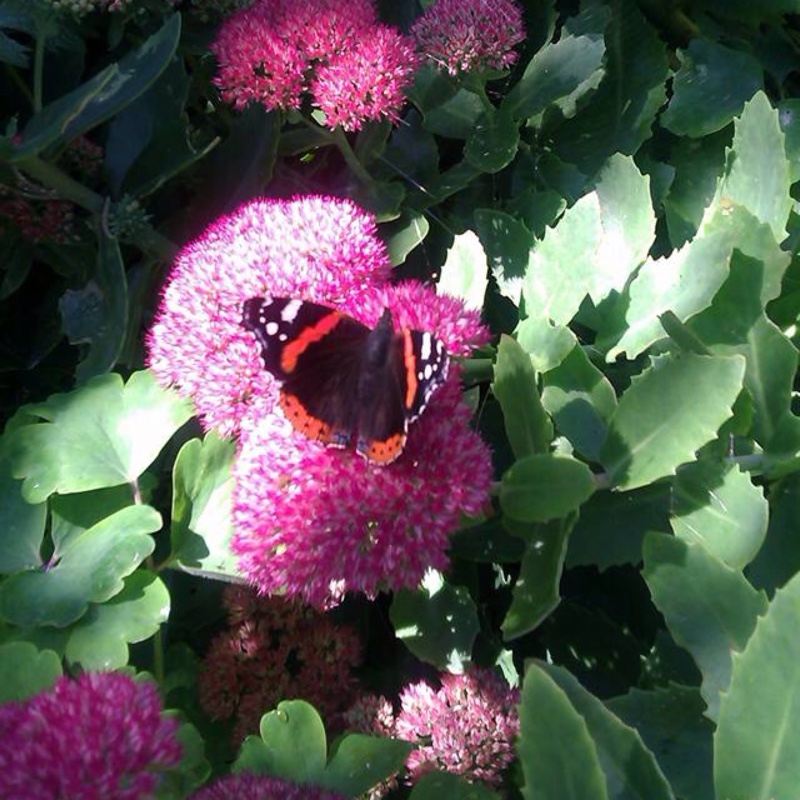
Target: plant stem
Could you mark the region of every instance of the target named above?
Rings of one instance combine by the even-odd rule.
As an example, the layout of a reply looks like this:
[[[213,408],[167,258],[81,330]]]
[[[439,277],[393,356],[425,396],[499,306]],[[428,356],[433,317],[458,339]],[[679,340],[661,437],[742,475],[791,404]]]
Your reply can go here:
[[[43,67],[45,48],[47,37],[45,33],[39,30],[36,40],[34,56],[33,85],[33,105],[34,113],[38,113],[42,110],[43,104]]]

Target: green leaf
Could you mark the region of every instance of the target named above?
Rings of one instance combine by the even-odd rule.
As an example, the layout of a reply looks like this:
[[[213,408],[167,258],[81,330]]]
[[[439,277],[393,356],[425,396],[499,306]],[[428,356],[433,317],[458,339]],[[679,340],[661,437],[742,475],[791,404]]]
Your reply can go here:
[[[321,718],[311,705],[302,700],[291,700],[279,703],[277,709],[262,716],[260,728],[261,740],[249,736],[245,744],[252,741],[257,747],[243,747],[239,758],[234,765],[234,772],[253,772],[277,776],[296,783],[322,785],[327,757],[327,743],[325,731]]]
[[[798,784],[797,766],[800,761],[800,709],[800,640],[796,635],[797,621],[800,616],[800,580],[795,576],[785,587],[777,592],[766,614],[759,620],[744,652],[735,656],[729,691],[721,699],[718,727],[715,736],[715,786],[718,797],[746,798],[756,800],[795,797]]]
[[[522,458],[509,468],[503,477],[499,496],[501,508],[509,517],[524,522],[542,522],[563,517],[579,508],[595,492],[596,484],[591,471],[585,464],[570,457],[550,454],[536,454]]]
[[[445,798],[449,800],[499,800],[499,796],[484,785],[470,782],[461,776],[445,772],[433,772],[422,775],[416,782],[408,800],[441,800]]]
[[[587,294],[597,304],[613,290],[621,290],[632,272],[646,257],[654,238],[655,218],[650,201],[649,178],[641,174],[631,158],[617,154],[607,162],[600,174],[595,191],[583,197],[567,211],[555,227],[549,230],[542,242],[533,247],[523,286],[527,314],[539,316],[564,324],[572,319]]]
[[[45,529],[47,506],[43,503],[32,504],[25,501],[21,493],[22,483],[13,479],[10,473],[10,462],[0,455],[0,532],[0,574],[7,574],[20,570],[41,566],[40,548]]]
[[[605,800],[609,797],[598,751],[591,737],[587,723],[570,701],[567,695],[546,672],[533,662],[527,669],[523,686],[520,709],[520,736],[517,748],[525,783],[521,793],[528,800]]]
[[[725,420],[731,416],[733,404],[742,387],[745,364],[741,357],[712,357],[698,356],[690,353],[677,358],[669,357],[636,378],[620,400],[617,410],[610,422],[608,437],[601,451],[601,460],[611,484],[620,489],[633,489],[674,473],[678,466],[694,460],[696,451],[713,437]]]
[[[120,375],[110,374],[93,378],[82,388],[69,393],[53,395],[46,402],[29,407],[28,414],[42,418],[43,422],[24,426],[14,432],[9,443],[15,478],[24,478],[23,494],[29,502],[41,502],[54,492],[70,493],[129,483],[137,479],[152,462],[170,437],[191,415],[190,405],[172,392],[162,389],[148,371],[133,373],[124,387]]]
[[[669,74],[665,45],[656,29],[645,20],[635,2],[617,5],[605,30],[607,58],[603,80],[589,99],[571,119],[553,121],[552,144],[557,155],[564,161],[576,165],[585,175],[592,175],[614,153],[632,155],[638,150],[642,142],[651,136],[652,125],[659,110],[666,99],[665,84]],[[546,124],[542,132],[549,134]]]
[[[603,63],[605,52],[605,45],[602,38],[596,35],[573,36],[568,34],[542,47],[529,62],[521,78],[504,99],[501,107],[505,109],[517,119],[527,118],[530,125],[537,126],[546,109],[555,106],[566,119],[575,115],[577,103],[584,97],[595,90],[604,76]]]
[[[76,380],[80,384],[113,368],[119,357],[126,337],[128,316],[128,290],[126,274],[118,242],[99,231],[98,236],[99,249],[95,277],[82,289],[77,291],[69,290],[63,295],[59,303],[64,331],[72,344],[85,343],[89,344],[88,353],[76,368]]]
[[[548,320],[537,317],[528,317],[520,322],[516,330],[516,338],[521,347],[527,352],[535,370],[541,373],[546,373],[554,369],[564,361],[577,345],[577,339],[568,327],[554,325]]]
[[[671,524],[675,535],[689,543],[702,544],[713,556],[734,569],[742,569],[756,556],[766,536],[769,513],[768,504],[761,489],[753,485],[748,475],[740,471],[737,466],[715,462],[701,461],[678,470],[674,488],[674,506]]]
[[[515,340],[502,334],[498,348],[492,390],[502,409],[507,437],[517,459],[536,453],[546,452],[553,437],[553,426],[542,406],[537,384],[536,375],[528,355]]]
[[[123,590],[123,580],[154,550],[154,541],[149,534],[161,529],[161,518],[156,509],[143,505],[125,507],[72,540],[53,556],[55,565],[45,571],[27,571],[13,575],[0,585],[0,614],[5,620],[21,627],[52,626],[63,627],[82,617],[90,603],[103,603]]]
[[[779,124],[785,138],[785,148],[790,170],[790,183],[794,183],[800,180],[800,99],[787,99],[778,104],[778,116]]]
[[[537,660],[535,665],[545,672],[567,696],[576,711],[583,717],[591,737],[597,748],[601,766],[605,772],[607,787],[610,795],[615,798],[650,800],[674,800],[674,796],[653,754],[648,750],[637,731],[625,724],[598,699],[584,689],[575,677],[562,667],[547,664]]]
[[[537,628],[561,602],[559,588],[570,530],[574,522],[572,518],[537,525],[531,530],[526,530],[512,519],[504,521],[508,528],[526,541],[526,547],[514,587],[511,603],[501,627],[507,642],[524,635]]]
[[[518,124],[507,111],[502,108],[487,110],[477,119],[464,148],[464,159],[483,172],[496,173],[509,164],[517,153],[520,137]]]
[[[79,665],[84,671],[107,671],[124,667],[129,661],[129,643],[135,643],[150,638],[168,618],[170,607],[170,595],[164,583],[155,574],[138,569],[126,579],[123,590],[103,605],[91,605],[86,613],[72,628],[64,655],[72,665]]]
[[[23,131],[19,145],[15,148],[13,160],[18,161],[41,152],[45,148],[57,142],[65,142],[77,137],[115,115],[138,97],[158,78],[173,57],[180,37],[180,14],[172,14],[159,31],[145,41],[141,47],[129,53],[118,63],[111,64],[77,89],[61,97],[33,116]]]
[[[420,660],[433,664],[440,669],[460,671],[464,663],[469,661],[474,641],[480,629],[476,607],[466,588],[447,583],[439,572],[429,570],[423,579],[421,588],[416,591],[401,589],[395,593],[390,610],[390,618],[395,629],[395,634]]]
[[[24,69],[28,68],[30,59],[29,56],[30,48],[20,44],[4,33],[0,31],[0,62]]]
[[[358,797],[366,794],[380,782],[403,770],[406,758],[414,746],[410,743],[395,739],[381,738],[359,734],[349,734],[339,741],[327,766],[320,785],[349,797]]]
[[[604,570],[611,566],[622,564],[638,564],[642,559],[642,544],[645,533],[650,530],[668,532],[671,497],[670,487],[665,484],[654,484],[623,493],[604,491],[597,491],[582,507],[580,517],[571,535],[567,561],[568,566],[592,565]]]
[[[718,187],[716,201],[739,204],[748,210],[761,222],[769,225],[778,244],[786,237],[786,226],[793,203],[790,193],[790,169],[785,150],[785,137],[780,127],[778,111],[774,109],[764,93],[759,91],[745,106],[740,118],[736,122],[733,142],[729,152],[726,173]]]
[[[454,242],[447,255],[447,259],[441,269],[441,273],[437,286],[437,293],[459,298],[463,300],[467,308],[482,309],[488,281],[485,254],[478,238],[471,230],[456,236]]]
[[[548,414],[552,416],[559,434],[565,436],[575,449],[590,461],[599,461],[600,450],[607,433],[607,424],[617,408],[617,400],[613,387],[605,376],[590,361],[583,348],[576,344],[560,364],[543,375],[542,403]]]
[[[528,260],[528,255],[533,242],[533,236],[523,223],[506,213],[490,209],[477,209],[474,214],[476,231],[484,250],[491,273],[497,283],[500,293],[519,305],[522,280]]]
[[[409,253],[415,249],[427,237],[430,227],[428,221],[424,215],[406,211],[395,223],[382,226],[382,232],[385,228],[386,246],[390,256],[391,265],[396,266],[404,263]]]
[[[739,572],[732,569],[710,555],[702,546],[689,544],[671,536],[660,534],[649,534],[645,539],[643,573],[656,606],[664,616],[671,634],[677,643],[690,652],[703,676],[701,693],[708,707],[705,714],[712,720],[717,719],[720,692],[726,691],[730,680],[732,651],[743,649],[753,631],[758,616],[766,611],[767,603],[765,596],[754,589]]]
[[[431,108],[425,112],[423,120],[423,128],[432,133],[451,138],[467,140],[473,132],[478,119],[483,113],[485,109],[484,103],[478,95],[462,87],[453,95],[440,104]]]
[[[192,439],[181,448],[175,462],[173,476],[171,538],[172,552],[171,557],[181,569],[194,574],[223,577],[238,577],[236,556],[230,551],[230,542],[233,532],[231,513],[231,496],[233,485],[232,467],[235,454],[235,443],[210,431],[203,440]]]
[[[62,673],[60,656],[50,650],[40,650],[29,642],[12,641],[0,644],[0,704],[24,700],[50,688]]]
[[[692,40],[686,50],[677,50],[681,66],[673,80],[673,94],[668,106],[661,116],[661,124],[675,134],[699,138],[715,132],[729,124],[734,117],[740,113],[744,105],[763,85],[763,66],[747,52],[731,49],[711,40],[699,37]]]
[[[636,728],[645,743],[655,755],[676,794],[686,800],[715,800],[712,775],[712,723],[702,716],[705,706],[696,688],[671,685],[646,692],[634,688],[628,694],[610,699],[607,706],[624,721]]]
[[[481,563],[516,563],[521,561],[525,548],[524,543],[517,537],[511,534],[503,524],[500,515],[495,515],[482,522],[462,527],[451,536],[450,543],[451,557]]]

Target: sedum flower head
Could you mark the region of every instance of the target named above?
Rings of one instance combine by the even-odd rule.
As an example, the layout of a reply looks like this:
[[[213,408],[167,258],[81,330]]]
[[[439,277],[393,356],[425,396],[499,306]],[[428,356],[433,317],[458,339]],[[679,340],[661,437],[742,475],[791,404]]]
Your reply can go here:
[[[241,773],[226,776],[192,794],[188,800],[347,800],[344,796],[320,787],[308,785],[299,785],[281,778],[247,773]]]
[[[166,286],[156,320],[147,338],[148,365],[164,385],[174,385],[183,395],[191,398],[205,426],[227,435],[237,433],[243,415],[252,397],[267,397],[273,406],[276,396],[275,380],[264,371],[259,351],[241,325],[242,303],[250,297],[267,294],[293,296],[321,302],[343,302],[360,295],[368,286],[386,281],[390,273],[389,255],[376,233],[374,218],[349,201],[327,197],[311,196],[289,200],[254,199],[216,222],[179,254]]]
[[[198,681],[200,704],[211,718],[219,720],[235,719],[233,738],[238,745],[248,734],[258,733],[260,718],[286,697],[301,698],[313,704],[326,721],[328,729],[340,726],[341,716],[352,700],[356,685],[352,671],[361,661],[361,646],[357,635],[350,628],[335,625],[324,615],[298,603],[278,598],[259,597],[253,590],[240,586],[230,586],[225,592],[224,603],[228,611],[229,628],[217,636],[205,657]]]
[[[242,436],[235,470],[233,550],[240,556],[239,568],[262,592],[295,594],[314,606],[326,606],[350,590],[373,596],[379,591],[416,587],[429,567],[446,569],[449,536],[458,526],[462,513],[476,515],[487,501],[492,468],[488,450],[470,426],[471,411],[463,404],[457,368],[451,367],[450,376],[421,417],[410,426],[404,453],[388,467],[377,466],[347,451],[328,449],[295,433],[288,422],[274,411],[274,399],[268,397],[262,407],[253,406],[242,426]],[[362,294],[356,303],[341,304],[344,310],[372,327],[386,306],[391,310],[396,327],[417,327],[438,335],[451,355],[465,354],[487,336],[476,316],[465,311],[459,301],[438,296],[425,286],[411,283],[377,288]]]
[[[306,96],[325,113],[327,127],[341,126],[346,130],[359,130],[366,121],[385,117],[395,120],[417,65],[413,43],[396,30],[379,23],[371,0],[261,0],[254,5],[231,15],[222,26],[212,49],[217,58],[219,68],[215,82],[225,100],[239,110],[254,101],[269,109],[298,109]]]
[[[476,668],[461,675],[445,674],[438,692],[424,682],[407,687],[401,694],[401,710],[396,719],[395,731],[397,736],[420,745],[408,757],[406,764],[412,783],[422,775],[437,769],[456,773],[471,781],[499,785],[502,779],[502,773],[513,761],[515,739],[519,732],[518,703],[520,694],[489,670]]]
[[[161,717],[160,701],[155,685],[115,673],[83,674],[75,680],[64,677],[58,679],[52,689],[21,703],[4,706],[0,711],[0,796],[7,800],[145,800],[155,794],[159,781],[158,773],[177,766],[181,757],[181,749],[176,737],[177,721]]]
[[[514,0],[437,0],[413,25],[412,34],[421,55],[451,74],[487,69],[505,69],[514,63],[517,57],[513,48],[525,38],[525,33],[521,9]]]

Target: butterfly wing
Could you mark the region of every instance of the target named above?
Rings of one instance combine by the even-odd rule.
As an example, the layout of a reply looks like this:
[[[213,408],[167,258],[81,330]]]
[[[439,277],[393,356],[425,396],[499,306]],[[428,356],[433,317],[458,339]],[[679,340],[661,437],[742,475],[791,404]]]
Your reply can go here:
[[[265,368],[281,381],[280,402],[286,417],[298,431],[311,438],[329,445],[343,447],[347,445],[357,425],[357,387],[362,348],[370,332],[368,328],[350,317],[323,305],[293,299],[273,298],[251,298],[245,302],[243,312],[243,327],[254,332],[261,346],[261,353]]]

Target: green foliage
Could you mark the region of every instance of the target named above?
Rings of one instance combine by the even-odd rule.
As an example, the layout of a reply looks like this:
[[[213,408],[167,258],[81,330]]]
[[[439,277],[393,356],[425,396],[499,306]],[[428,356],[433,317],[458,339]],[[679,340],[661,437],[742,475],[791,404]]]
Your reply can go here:
[[[478,313],[493,335],[490,344],[458,365],[478,430],[492,453],[495,484],[484,509],[452,533],[450,567],[391,597],[348,598],[331,616],[357,630],[365,653],[357,688],[397,700],[403,688],[423,676],[499,666],[511,683],[523,674],[516,761],[496,787],[435,771],[386,795],[428,798],[791,800],[800,784],[796,697],[800,495],[800,406],[797,399],[800,310],[800,106],[798,1],[521,0],[528,34],[509,70],[450,75],[430,64],[420,67],[397,125],[383,119],[352,135],[320,126],[307,110],[233,109],[221,101],[209,48],[223,17],[209,5],[142,0],[127,10],[72,17],[39,0],[0,1],[0,61],[4,66],[0,152],[0,391],[4,423],[0,455],[0,701],[22,700],[50,687],[59,675],[113,669],[153,673],[181,724],[184,762],[159,785],[158,798],[179,799],[228,769],[274,775],[362,798],[402,771],[412,743],[344,731],[299,697],[262,710],[260,734],[239,745],[198,703],[198,672],[223,619],[218,581],[239,581],[231,503],[238,442],[185,428],[192,406],[144,370],[146,337],[174,254],[219,216],[256,195],[326,194],[351,197],[375,214],[397,276],[424,279]],[[26,228],[14,208],[55,201],[71,209],[51,240],[41,216]],[[378,5],[409,31],[421,4],[400,0]],[[99,149],[94,170],[69,153],[87,144]],[[300,649],[280,654],[291,674]]]

